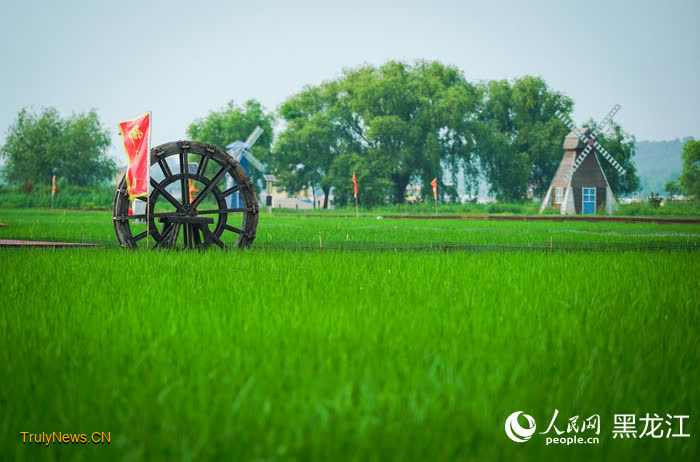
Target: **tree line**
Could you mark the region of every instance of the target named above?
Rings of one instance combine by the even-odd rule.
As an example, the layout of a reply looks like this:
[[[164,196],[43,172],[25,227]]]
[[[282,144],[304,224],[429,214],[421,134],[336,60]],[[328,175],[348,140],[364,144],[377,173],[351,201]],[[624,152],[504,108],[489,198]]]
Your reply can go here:
[[[322,195],[325,209],[332,191],[335,204],[341,206],[353,203],[353,186],[349,179],[354,172],[358,178],[360,202],[365,205],[405,202],[409,185],[419,185],[423,199],[431,194],[430,181],[437,177],[442,200],[457,200],[457,185],[460,175],[470,194],[475,195],[480,181],[486,181],[492,194],[502,201],[516,202],[544,194],[562,158],[562,142],[569,130],[554,116],[557,109],[569,115],[573,107],[572,99],[549,88],[543,78],[527,76],[518,79],[471,83],[459,69],[436,62],[421,61],[411,64],[392,61],[378,67],[368,65],[344,70],[338,78],[306,87],[285,101],[274,118],[253,101],[239,108],[232,104],[197,121],[187,133],[194,139],[215,144],[217,137],[204,135],[204,128],[211,124],[213,132],[220,133],[222,119],[235,120],[253,112],[261,125],[276,119],[283,127],[274,143],[258,145],[260,156],[277,177],[279,185],[291,194],[310,188]],[[619,196],[639,189],[639,181],[634,164],[635,139],[614,122],[606,133],[598,133],[600,141],[628,172],[622,177],[605,161],[602,166],[613,189]],[[245,139],[246,132],[231,130],[229,139]],[[586,126],[595,128],[595,122],[589,121]]]
[[[323,196],[323,208],[328,208],[331,193],[337,206],[353,203],[352,172],[358,177],[360,202],[365,205],[405,202],[409,185],[420,185],[423,198],[431,194],[430,181],[437,177],[442,201],[457,200],[457,181],[462,180],[473,196],[482,180],[488,184],[491,193],[503,202],[516,202],[544,194],[563,156],[562,143],[568,129],[555,116],[556,109],[570,115],[573,107],[573,99],[550,88],[541,77],[527,76],[510,81],[469,82],[461,70],[431,60],[408,63],[391,61],[379,66],[367,65],[344,70],[338,78],[307,86],[287,99],[274,114],[253,99],[240,106],[231,102],[188,126],[188,138],[223,147],[235,140],[243,140],[259,124],[265,131],[252,150],[278,178],[278,186],[293,194],[309,188]],[[112,177],[116,166],[105,154],[110,138],[94,112],[63,118],[51,107],[36,115],[24,109],[9,130],[7,140],[0,153],[6,161],[3,177],[11,183],[48,183],[53,174],[64,177],[74,185],[89,185]],[[640,182],[634,165],[635,139],[614,122],[606,133],[596,132],[602,144],[628,172],[623,177],[605,161],[601,164],[612,188],[618,196],[637,191]],[[259,172],[252,172],[253,180],[261,180]],[[275,140],[272,128],[281,127]],[[584,124],[595,130],[594,120]]]
[[[74,186],[93,186],[113,176],[116,170],[115,162],[106,155],[110,142],[109,132],[102,125],[95,111],[62,117],[55,108],[45,108],[37,114],[25,108],[20,111],[15,122],[9,128],[5,144],[0,147],[0,156],[6,161],[1,176],[10,183],[23,185],[28,193],[35,184],[49,185],[54,175]]]

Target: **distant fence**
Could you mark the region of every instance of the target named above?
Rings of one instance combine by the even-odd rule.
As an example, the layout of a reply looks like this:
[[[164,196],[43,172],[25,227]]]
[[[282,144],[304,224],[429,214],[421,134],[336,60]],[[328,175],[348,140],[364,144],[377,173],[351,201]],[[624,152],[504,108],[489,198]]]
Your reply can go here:
[[[483,220],[506,221],[538,221],[561,222],[569,221],[588,222],[612,222],[635,223],[673,223],[700,224],[700,218],[665,218],[643,217],[613,216],[572,216],[550,215],[535,216],[513,215],[376,215],[377,218],[386,219],[415,219],[438,220]],[[276,213],[273,215],[282,216],[290,216],[302,218],[357,218],[357,215],[311,214],[294,214]],[[363,214],[358,216],[361,218],[376,217],[372,215]]]
[[[663,241],[629,242],[621,243],[586,242],[568,242],[528,243],[508,245],[478,245],[455,242],[427,242],[405,243],[357,241],[301,242],[297,241],[283,242],[254,242],[251,247],[252,251],[323,252],[327,251],[340,252],[504,252],[633,252],[666,251],[700,251],[700,242],[694,241],[667,240]],[[10,239],[0,240],[0,247],[30,247],[53,248],[87,247],[118,248],[117,240],[92,240],[81,242],[69,242],[65,239],[16,240]],[[242,250],[228,243],[226,249],[235,251]]]
[[[691,241],[649,241],[641,243],[610,243],[590,242],[536,243],[508,245],[477,245],[453,242],[411,243],[374,242],[361,242],[342,241],[336,242],[311,243],[307,242],[268,242],[254,243],[252,249],[296,251],[359,251],[382,252],[400,252],[423,251],[448,252],[520,252],[524,251],[547,252],[551,251],[564,252],[590,251],[601,252],[617,252],[624,251],[631,252],[654,251],[695,251],[700,250],[700,243]]]
[[[657,218],[614,216],[553,216],[549,215],[539,216],[515,216],[493,215],[457,215],[453,216],[449,215],[444,216],[438,215],[426,216],[414,215],[410,216],[404,215],[387,215],[382,218],[399,219],[445,219],[476,220],[492,220],[515,221],[557,221],[561,222],[568,221],[599,222],[649,223],[677,223],[700,224],[700,219],[692,218]]]

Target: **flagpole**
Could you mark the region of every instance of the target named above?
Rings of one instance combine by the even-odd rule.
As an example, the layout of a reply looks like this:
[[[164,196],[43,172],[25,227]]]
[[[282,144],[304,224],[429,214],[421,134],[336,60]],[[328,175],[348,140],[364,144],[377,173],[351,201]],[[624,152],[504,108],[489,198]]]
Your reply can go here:
[[[357,181],[356,176],[354,171],[351,179],[353,183],[353,189],[355,202],[356,216],[357,217],[359,217],[358,204],[357,194],[358,195]]]
[[[437,194],[437,178],[434,178],[431,182],[431,186],[432,186],[435,204],[435,213],[437,216],[438,211],[437,206],[438,195]]]
[[[146,236],[147,250],[150,250],[150,195],[149,191],[150,187],[150,165],[151,163],[150,158],[151,138],[152,118],[152,114],[149,110],[149,124],[148,135],[147,158],[147,186],[146,190],[147,196],[146,224],[147,224]]]

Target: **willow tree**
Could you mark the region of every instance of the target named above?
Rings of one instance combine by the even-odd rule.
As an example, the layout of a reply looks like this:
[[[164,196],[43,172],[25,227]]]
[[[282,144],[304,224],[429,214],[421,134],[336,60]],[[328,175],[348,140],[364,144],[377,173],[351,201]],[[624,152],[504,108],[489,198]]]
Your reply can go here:
[[[475,120],[479,94],[475,86],[467,82],[462,72],[454,67],[435,62],[417,62],[413,64],[391,61],[379,67],[367,66],[345,71],[341,79],[338,104],[343,126],[349,138],[358,144],[377,170],[376,174],[390,179],[393,184],[394,201],[403,204],[407,187],[411,182],[421,181],[424,191],[430,191],[428,185],[433,178],[443,179],[443,167],[448,167],[455,173],[461,164],[470,180],[477,175],[473,155],[475,144]]]
[[[562,142],[568,130],[554,115],[558,109],[569,114],[573,105],[572,100],[561,93],[552,91],[542,78],[527,76],[511,82],[505,80],[489,82],[481,85],[484,97],[479,109],[478,136],[477,150],[479,155],[481,170],[492,191],[500,200],[509,201],[523,200],[532,192],[539,195],[546,190],[563,155]]]
[[[346,149],[345,137],[337,115],[337,82],[327,82],[317,86],[309,86],[299,93],[289,98],[280,108],[280,116],[286,123],[286,128],[280,135],[274,149],[273,162],[279,184],[288,192],[293,194],[306,188],[321,189],[324,195],[323,208],[328,208],[330,192],[333,183],[332,166],[334,161]]]

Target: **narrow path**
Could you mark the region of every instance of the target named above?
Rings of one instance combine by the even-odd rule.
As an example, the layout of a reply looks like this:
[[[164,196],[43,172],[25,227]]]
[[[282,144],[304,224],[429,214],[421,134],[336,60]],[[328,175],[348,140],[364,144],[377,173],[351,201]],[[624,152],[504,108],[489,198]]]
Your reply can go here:
[[[86,243],[60,242],[35,241],[21,240],[16,240],[0,239],[0,247],[45,247],[43,248],[51,247],[55,248],[66,247],[97,247],[102,246],[102,244]]]

